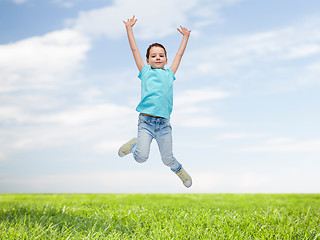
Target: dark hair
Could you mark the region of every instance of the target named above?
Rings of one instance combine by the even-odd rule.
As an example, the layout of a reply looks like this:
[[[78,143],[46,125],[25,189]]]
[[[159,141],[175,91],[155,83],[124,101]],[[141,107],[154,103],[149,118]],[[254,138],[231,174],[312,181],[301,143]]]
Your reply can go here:
[[[165,48],[162,44],[158,43],[154,43],[150,45],[147,50],[146,57],[148,60],[150,53],[150,51],[152,47],[159,47],[163,48],[165,52],[165,56],[167,56],[167,53]]]

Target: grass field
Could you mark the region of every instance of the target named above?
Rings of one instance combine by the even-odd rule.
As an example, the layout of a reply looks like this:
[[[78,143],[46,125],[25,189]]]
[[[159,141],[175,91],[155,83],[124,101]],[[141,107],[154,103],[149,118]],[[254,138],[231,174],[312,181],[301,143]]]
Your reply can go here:
[[[0,194],[0,239],[137,239],[320,239],[320,194]]]

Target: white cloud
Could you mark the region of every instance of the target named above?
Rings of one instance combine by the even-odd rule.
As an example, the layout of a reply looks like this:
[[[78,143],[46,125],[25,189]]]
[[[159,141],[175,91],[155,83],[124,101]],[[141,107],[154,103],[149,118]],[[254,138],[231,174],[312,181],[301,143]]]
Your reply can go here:
[[[24,122],[26,119],[25,113],[18,108],[19,107],[13,106],[0,106],[0,110],[1,114],[0,116],[0,120],[2,123],[14,121],[19,122]]]
[[[228,39],[214,40],[211,46],[207,46],[204,48],[200,48],[189,52],[185,60],[190,65],[195,66],[188,71],[191,77],[197,76],[201,73],[213,76],[234,75],[238,75],[240,79],[244,73],[252,72],[254,67],[255,72],[267,71],[272,72],[282,66],[286,70],[288,63],[294,64],[294,60],[315,56],[320,53],[320,19],[309,19],[295,26],[253,34],[234,36]],[[299,69],[303,70],[303,65],[299,65]],[[290,69],[298,67],[290,65]],[[197,62],[194,62],[195,58]]]
[[[203,115],[204,116],[193,116],[183,117],[177,116],[175,119],[174,124],[185,127],[201,128],[210,127],[218,127],[225,126],[228,124],[224,122],[217,118]]]
[[[298,75],[297,80],[297,82],[299,86],[310,85],[315,85],[320,83],[320,77],[319,79],[320,73],[320,62],[318,61],[307,65],[306,65],[302,72]]]
[[[224,98],[228,97],[232,94],[222,91],[214,90],[210,89],[206,88],[208,89],[200,89],[188,90],[176,95],[174,101],[175,107],[182,107],[191,106],[194,104],[201,103]]]
[[[173,123],[185,127],[212,127],[223,126],[228,125],[218,118],[211,115],[213,109],[210,105],[213,101],[225,98],[230,96],[232,94],[222,91],[214,90],[206,88],[208,89],[198,89],[188,90],[181,92],[174,97],[174,102]]]
[[[87,38],[78,32],[70,29],[64,29],[64,30],[52,32],[40,37],[33,37],[5,45],[0,45],[0,69],[2,76],[0,82],[0,91],[10,91],[19,89],[42,88],[50,88],[57,82],[61,82],[73,75],[80,66],[81,62],[86,58],[86,53],[91,47]]]
[[[313,71],[320,72],[320,61],[316,62],[312,64],[311,63],[308,67],[307,65],[307,70]]]
[[[260,134],[244,133],[225,133],[227,134],[223,134],[216,137],[218,139],[234,140],[241,139],[251,139],[262,138],[266,136],[267,135]]]
[[[298,46],[295,48],[289,49],[289,51],[287,57],[288,59],[305,57],[319,53],[320,53],[320,46],[319,44],[311,43],[309,44],[302,44]]]
[[[271,139],[267,140],[266,143],[268,145],[273,145],[284,144],[293,143],[294,141],[294,139],[285,137],[281,138],[279,138]]]
[[[74,107],[69,110],[47,115],[43,116],[38,116],[32,120],[35,122],[44,123],[57,123],[63,125],[82,125],[98,123],[104,121],[108,121],[109,124],[115,124],[119,123],[119,119],[126,118],[132,111],[131,109],[117,105],[111,104],[102,104],[90,106],[82,105],[78,107]],[[112,113],[117,112],[116,116]]]
[[[314,152],[319,153],[320,151],[320,140],[318,139],[309,140],[301,141],[294,141],[293,139],[289,138],[280,138],[275,139],[272,139],[268,140],[262,145],[249,146],[249,147],[236,148],[235,151],[248,152],[270,152],[268,153],[275,152],[297,153],[299,152]]]
[[[89,105],[73,106],[71,109],[67,110],[58,111],[54,113],[44,113],[46,112],[36,114],[28,109],[23,109],[19,107],[15,106],[8,106],[0,107],[1,113],[4,113],[0,116],[0,120],[3,122],[27,123],[31,123],[33,124],[38,123],[55,124],[71,126],[75,126],[89,124],[114,119],[115,122],[119,122],[119,120],[115,119],[113,112],[117,112],[117,116],[120,118],[124,118],[128,116],[133,111],[126,107],[121,106],[112,104],[99,104],[97,105]]]
[[[197,0],[193,0],[186,2],[183,5],[181,0],[170,1],[166,0],[160,4],[156,1],[149,1],[147,5],[143,0],[134,1],[124,0],[115,0],[113,5],[102,8],[80,13],[78,19],[68,20],[68,24],[78,31],[91,35],[98,35],[102,34],[111,37],[118,37],[125,34],[125,29],[122,21],[132,17],[135,13],[138,21],[135,27],[136,33],[136,37],[139,38],[161,37],[172,33],[178,24],[183,24],[186,20],[184,13],[185,11],[189,10],[196,5]],[[157,9],[157,12],[166,12],[166,17],[162,18],[154,17],[154,9]]]
[[[143,0],[132,1],[128,0],[115,0],[112,6],[109,6],[80,13],[77,19],[69,19],[67,22],[68,25],[81,32],[94,36],[102,34],[112,38],[121,36],[125,34],[125,29],[122,21],[131,18],[134,14],[138,20],[134,28],[136,33],[135,36],[142,39],[150,39],[163,37],[175,32],[176,32],[176,28],[187,23],[197,26],[204,26],[211,24],[220,20],[218,9],[224,6],[228,6],[234,2],[222,0],[223,1],[209,1],[191,0],[187,1],[179,0],[163,0],[159,5],[159,1],[151,0],[147,3]],[[155,8],[157,13],[166,15],[164,17],[155,17]],[[188,20],[192,17],[192,21]]]
[[[52,2],[62,7],[69,8],[73,7],[75,5],[75,1],[73,0],[74,1],[68,0],[52,0]]]
[[[93,149],[98,153],[116,153],[118,151],[119,147],[123,145],[124,143],[124,141],[118,140],[108,139],[104,139],[106,140],[102,140],[95,145]]]
[[[5,155],[0,148],[0,162],[5,159]]]
[[[16,4],[20,4],[25,3],[29,0],[13,0],[11,1],[15,3]]]
[[[9,126],[13,124],[17,124],[13,132],[9,129],[1,131],[2,140],[0,145],[5,146],[5,152],[19,150],[42,149],[48,147],[85,144],[90,151],[94,151],[98,150],[101,152],[110,150],[110,146],[115,146],[114,142],[119,143],[121,138],[125,138],[124,134],[129,134],[131,129],[135,129],[136,122],[132,122],[136,119],[136,115],[133,110],[126,107],[110,104],[102,104],[104,105],[81,106],[75,107],[69,110],[63,110],[52,113],[35,113],[31,111],[24,111],[18,108],[8,109],[2,117],[1,122],[6,123],[10,122]],[[106,141],[114,143],[107,147]],[[23,127],[25,125],[29,126],[27,128]]]

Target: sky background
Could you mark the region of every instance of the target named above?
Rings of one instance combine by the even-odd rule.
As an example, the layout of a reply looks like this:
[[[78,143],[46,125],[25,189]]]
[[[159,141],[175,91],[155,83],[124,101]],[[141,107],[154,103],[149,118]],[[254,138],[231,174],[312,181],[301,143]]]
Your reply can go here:
[[[274,0],[265,1],[247,0],[136,0],[0,0],[0,193],[163,193],[226,193],[320,193],[320,15],[320,0]],[[177,177],[162,163],[156,142],[152,143],[150,158],[145,164],[136,163],[131,155],[121,158],[117,156],[118,147],[136,135],[138,115],[135,109],[140,99],[140,82],[122,20],[132,17],[134,13],[138,20],[133,29],[142,57],[150,43],[159,42],[167,47],[169,68],[183,36],[175,29],[181,25],[192,30],[186,51],[176,75],[174,86],[174,106],[172,117],[174,154],[193,178],[193,186],[189,189],[185,188]]]

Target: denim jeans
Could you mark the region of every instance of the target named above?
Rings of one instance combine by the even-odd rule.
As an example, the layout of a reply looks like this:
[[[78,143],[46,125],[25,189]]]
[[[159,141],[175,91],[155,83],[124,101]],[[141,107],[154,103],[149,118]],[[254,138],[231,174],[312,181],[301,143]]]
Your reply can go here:
[[[170,167],[173,172],[178,172],[183,166],[177,161],[173,155],[172,146],[172,130],[170,120],[164,118],[158,117],[152,117],[140,114],[139,116],[138,129],[138,138],[137,142],[131,145],[131,151],[135,160],[140,163],[146,162],[149,157],[150,147],[151,143],[154,137],[157,142],[163,163],[167,166]]]

